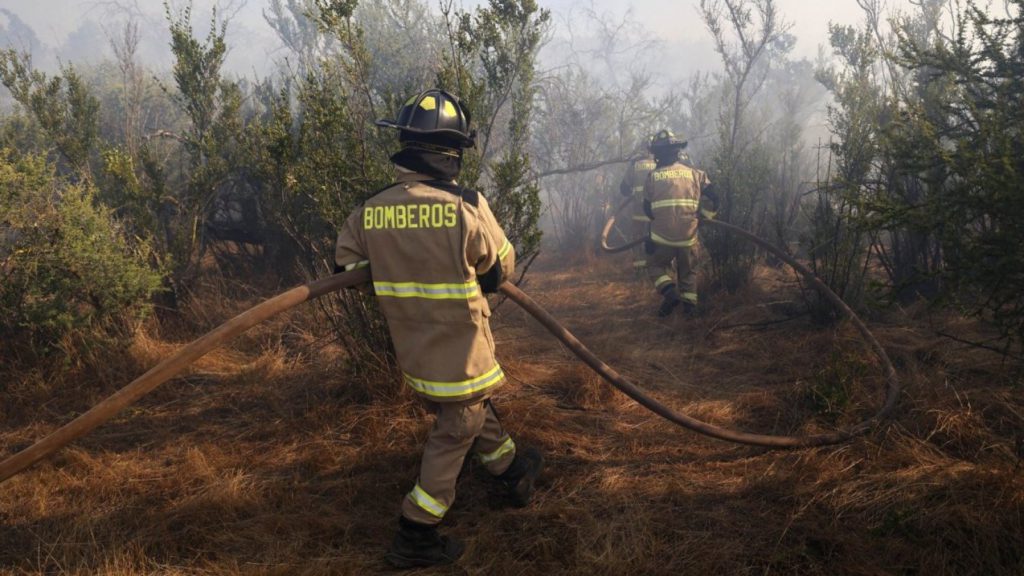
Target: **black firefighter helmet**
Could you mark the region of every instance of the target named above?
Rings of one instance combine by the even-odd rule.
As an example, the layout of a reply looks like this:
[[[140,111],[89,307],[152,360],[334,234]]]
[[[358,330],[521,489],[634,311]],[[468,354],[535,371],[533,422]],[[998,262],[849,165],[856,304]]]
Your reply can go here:
[[[679,137],[669,130],[665,129],[658,132],[650,141],[649,148],[651,152],[656,154],[662,151],[667,151],[670,149],[682,150],[689,144],[686,140]]]
[[[408,99],[403,105],[396,120],[380,119],[375,122],[377,126],[399,129],[402,143],[411,142],[459,150],[474,146],[476,131],[469,128],[471,117],[469,110],[453,95],[446,91],[438,89],[429,89]]]

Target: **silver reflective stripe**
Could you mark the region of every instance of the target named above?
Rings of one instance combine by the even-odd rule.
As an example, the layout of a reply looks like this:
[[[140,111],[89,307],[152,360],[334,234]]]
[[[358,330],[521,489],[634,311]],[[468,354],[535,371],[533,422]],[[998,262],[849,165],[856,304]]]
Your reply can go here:
[[[478,295],[478,284],[475,280],[461,284],[434,284],[410,282],[395,283],[391,282],[373,282],[376,296],[403,298],[447,299],[466,300]]]
[[[438,518],[443,518],[448,508],[439,502],[422,489],[418,482],[408,496],[415,504],[428,513]]]
[[[370,263],[369,260],[364,260],[350,264],[349,264],[344,267],[344,271],[348,271],[360,269],[368,267]]]
[[[504,379],[504,373],[497,363],[492,369],[480,376],[466,380],[454,382],[446,382],[430,381],[416,378],[405,372],[404,376],[406,381],[414,390],[428,396],[443,398],[456,397],[476,393],[498,383]]]
[[[699,205],[699,201],[694,199],[670,199],[668,200],[663,200],[651,203],[652,209],[658,209],[668,207],[677,207],[675,206],[690,208],[696,210]]]
[[[496,450],[487,454],[478,454],[479,459],[482,464],[487,464],[498,460],[511,452],[515,451],[516,447],[511,437],[508,437],[504,443]]]
[[[696,245],[698,241],[697,235],[686,241],[677,241],[669,240],[657,234],[652,231],[651,236],[651,240],[658,244],[674,247],[692,247]]]

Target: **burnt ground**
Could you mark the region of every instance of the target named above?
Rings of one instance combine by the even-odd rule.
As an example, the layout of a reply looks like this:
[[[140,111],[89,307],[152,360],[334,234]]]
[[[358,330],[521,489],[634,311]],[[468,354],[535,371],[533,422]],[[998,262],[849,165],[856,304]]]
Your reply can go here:
[[[936,326],[967,337],[981,329],[967,319],[929,315],[922,309],[890,310],[868,322],[897,365],[904,389],[894,421],[839,447],[774,451],[711,440],[661,421],[601,381],[511,302],[504,302],[492,317],[496,344],[510,381],[494,399],[517,443],[542,449],[548,462],[533,506],[512,510],[476,463],[467,462],[444,530],[468,543],[459,565],[415,572],[425,574],[599,574],[1024,575],[1024,397],[1018,375],[999,356],[935,336]],[[308,307],[263,325],[200,361],[188,374],[170,381],[108,424],[0,487],[0,574],[388,574],[381,556],[395,529],[400,500],[413,483],[430,416],[395,379],[358,377],[344,367],[345,352]],[[765,268],[743,294],[710,296],[698,318],[655,319],[656,297],[621,258],[565,264],[552,256],[532,268],[523,287],[610,365],[678,411],[724,426],[764,433],[807,434],[845,427],[873,414],[882,401],[884,384],[877,363],[849,326],[816,326],[803,311],[799,286],[785,271]],[[187,312],[191,328],[146,327],[122,350],[85,350],[57,366],[3,371],[0,456],[21,448],[92,405],[201,332],[258,301],[254,294],[211,281]]]

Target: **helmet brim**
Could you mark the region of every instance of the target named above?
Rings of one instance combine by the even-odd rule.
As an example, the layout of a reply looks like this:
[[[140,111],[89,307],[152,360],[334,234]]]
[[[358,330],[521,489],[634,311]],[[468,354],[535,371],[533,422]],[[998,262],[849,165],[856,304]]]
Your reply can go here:
[[[410,127],[400,125],[397,121],[386,119],[379,119],[375,121],[375,125],[379,127],[396,129],[404,132],[429,136],[437,136],[450,137],[454,142],[463,147],[467,148],[475,146],[475,131],[474,129],[468,137],[459,131],[447,129],[440,129],[426,130]]]
[[[384,118],[375,120],[375,125],[379,127],[392,128],[398,129],[400,127],[395,120],[383,119]]]
[[[667,149],[671,148],[684,149],[688,146],[688,141],[680,141],[676,140],[678,141],[673,141],[657,143],[653,143],[649,146],[649,150],[653,151],[660,149]]]

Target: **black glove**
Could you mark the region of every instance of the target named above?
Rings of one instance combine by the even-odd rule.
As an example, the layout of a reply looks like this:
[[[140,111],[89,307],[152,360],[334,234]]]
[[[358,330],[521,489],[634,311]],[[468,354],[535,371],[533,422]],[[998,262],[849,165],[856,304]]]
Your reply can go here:
[[[503,273],[500,261],[494,264],[485,274],[476,276],[483,293],[490,294],[498,292],[498,288],[504,280]]]

